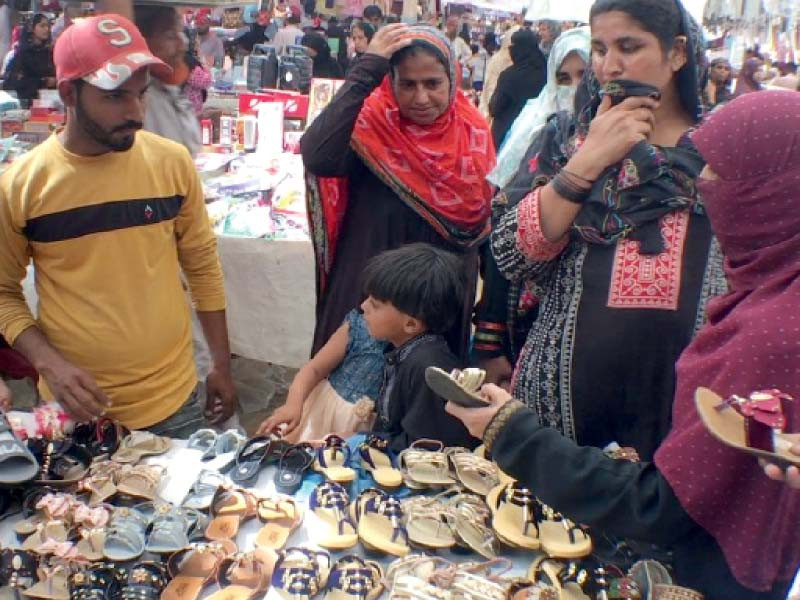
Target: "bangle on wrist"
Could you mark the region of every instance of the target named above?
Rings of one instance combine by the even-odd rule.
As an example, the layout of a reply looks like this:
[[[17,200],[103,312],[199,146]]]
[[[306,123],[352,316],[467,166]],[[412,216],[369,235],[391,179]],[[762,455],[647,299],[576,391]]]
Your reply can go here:
[[[594,181],[586,178],[572,171],[565,168],[561,170],[561,171],[571,177],[579,180],[589,186],[592,186],[594,183]]]
[[[562,170],[552,179],[551,183],[554,191],[560,196],[570,202],[577,204],[583,204],[588,198],[591,192],[591,185],[587,186],[581,184],[569,175],[569,173]]]

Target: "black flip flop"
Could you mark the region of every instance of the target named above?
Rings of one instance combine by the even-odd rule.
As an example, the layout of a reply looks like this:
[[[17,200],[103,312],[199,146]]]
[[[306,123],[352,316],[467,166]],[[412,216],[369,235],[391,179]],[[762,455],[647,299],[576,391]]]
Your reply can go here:
[[[275,475],[274,480],[277,490],[282,493],[289,495],[293,495],[298,490],[302,483],[305,473],[311,466],[315,460],[316,452],[313,446],[307,443],[303,443],[291,446],[284,451],[279,460],[278,465],[278,469]]]
[[[266,458],[270,455],[272,446],[274,439],[269,436],[256,436],[247,441],[236,456],[234,467],[229,475],[232,481],[236,484],[243,487],[250,487],[256,483],[259,474],[266,461]]]

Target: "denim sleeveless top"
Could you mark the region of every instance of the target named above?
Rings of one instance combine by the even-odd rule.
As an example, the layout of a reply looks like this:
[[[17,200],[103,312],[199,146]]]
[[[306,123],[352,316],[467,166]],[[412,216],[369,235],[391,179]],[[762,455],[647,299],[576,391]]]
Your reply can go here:
[[[362,314],[357,310],[353,310],[346,316],[345,321],[349,326],[349,338],[345,357],[343,362],[329,375],[328,380],[331,385],[342,398],[351,403],[357,402],[362,396],[366,396],[373,400],[378,400],[383,379],[384,367],[384,350],[389,344],[375,340],[370,335]]]

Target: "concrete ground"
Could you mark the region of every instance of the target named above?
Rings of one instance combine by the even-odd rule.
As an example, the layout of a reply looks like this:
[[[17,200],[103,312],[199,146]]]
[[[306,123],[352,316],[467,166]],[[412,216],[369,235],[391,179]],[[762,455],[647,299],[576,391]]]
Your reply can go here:
[[[240,423],[249,435],[253,434],[263,419],[268,416],[285,401],[287,391],[297,369],[295,369],[235,356],[232,363],[233,378],[237,388],[239,403]],[[14,395],[14,409],[22,409],[33,406],[36,400],[35,389],[28,381],[7,381]]]

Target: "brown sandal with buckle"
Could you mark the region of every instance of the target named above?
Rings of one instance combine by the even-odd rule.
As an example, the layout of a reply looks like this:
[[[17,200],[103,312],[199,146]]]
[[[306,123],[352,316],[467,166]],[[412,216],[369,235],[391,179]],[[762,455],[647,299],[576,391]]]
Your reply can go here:
[[[289,537],[297,528],[303,520],[303,512],[293,498],[277,498],[279,499],[262,498],[257,501],[257,513],[260,520],[265,523],[258,533],[254,543],[257,548],[264,548],[272,550],[280,550],[286,543]]]
[[[233,489],[219,488],[215,494],[211,504],[210,511],[214,518],[209,524],[206,530],[206,538],[214,541],[229,540],[234,538],[238,532],[242,522],[255,516],[257,512],[257,499],[248,491],[241,489]]]
[[[225,559],[236,552],[236,546],[230,539],[225,541],[206,544],[197,544],[172,555],[168,562],[169,572],[172,578],[161,594],[161,600],[196,600],[202,590],[217,574],[219,567]]]
[[[257,550],[249,553],[239,554],[222,562],[218,571],[218,582],[220,590],[209,596],[207,600],[250,600],[263,595],[269,586],[274,562]]]

